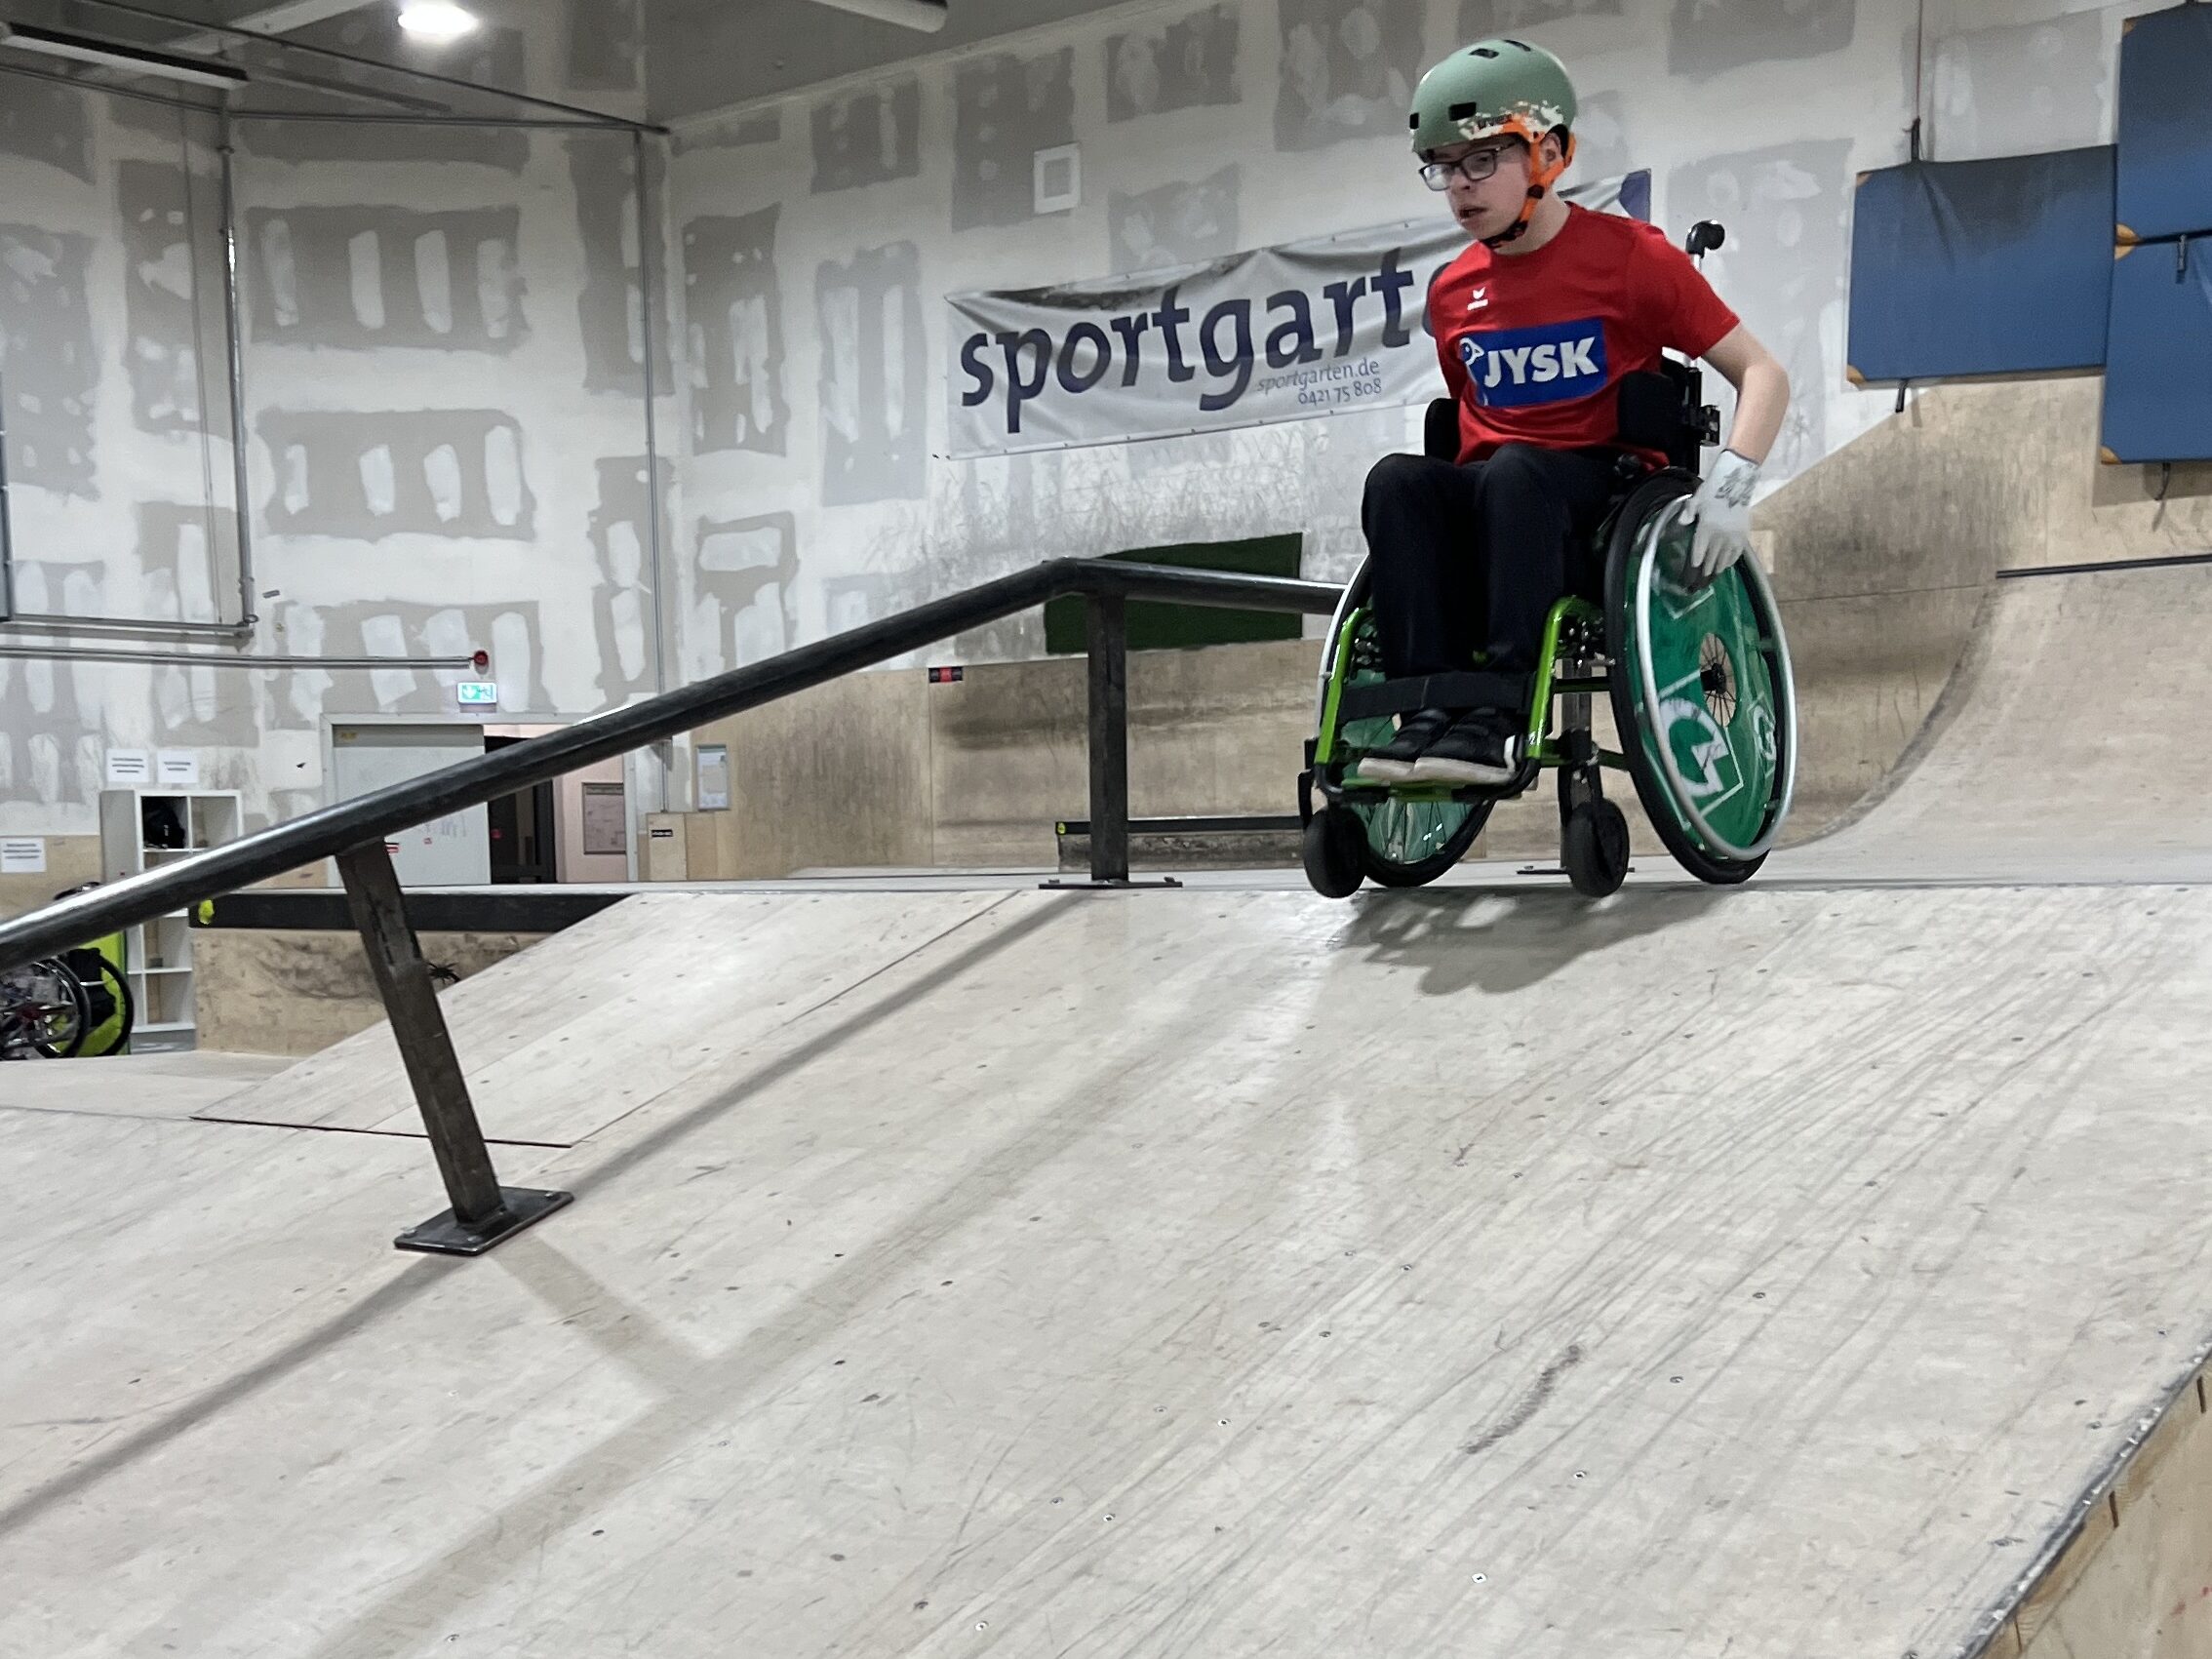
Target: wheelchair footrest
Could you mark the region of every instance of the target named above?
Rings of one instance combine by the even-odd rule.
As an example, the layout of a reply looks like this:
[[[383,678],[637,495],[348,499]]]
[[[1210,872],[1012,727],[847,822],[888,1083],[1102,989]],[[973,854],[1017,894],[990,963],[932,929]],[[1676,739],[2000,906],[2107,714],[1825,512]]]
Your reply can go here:
[[[1389,680],[1365,686],[1346,686],[1339,695],[1338,718],[1345,722],[1407,713],[1426,708],[1468,710],[1484,707],[1518,711],[1527,708],[1532,676],[1482,671],[1459,671],[1419,677]]]

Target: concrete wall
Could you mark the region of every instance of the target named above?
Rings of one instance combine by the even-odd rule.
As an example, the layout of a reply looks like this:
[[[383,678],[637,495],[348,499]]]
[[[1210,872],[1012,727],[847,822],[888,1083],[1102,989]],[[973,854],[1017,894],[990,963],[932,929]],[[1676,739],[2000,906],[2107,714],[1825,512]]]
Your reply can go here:
[[[1909,0],[1836,0],[1716,7],[1643,0],[1221,0],[1125,6],[679,126],[669,208],[683,267],[687,350],[683,521],[678,527],[688,672],[706,672],[897,610],[1040,557],[1289,531],[1305,533],[1307,574],[1340,578],[1357,562],[1360,481],[1379,454],[1415,444],[1411,418],[1372,414],[1133,446],[982,460],[940,459],[947,349],[944,294],[1129,271],[1437,211],[1405,155],[1402,110],[1419,68],[1472,34],[1511,27],[1560,51],[1584,89],[1584,171],[1653,170],[1656,217],[1678,234],[1699,216],[1726,220],[1730,243],[1708,266],[1716,283],[1790,365],[1798,394],[1768,477],[1783,484],[1887,415],[1889,393],[1853,390],[1842,375],[1849,215],[1855,174],[1903,159],[1919,79],[1929,153],[1959,158],[2108,138],[2120,18],[2147,5],[2068,10],[2045,0],[1938,0],[1924,20]],[[1084,197],[1075,212],[1036,216],[1028,190],[1032,153],[1069,141],[1082,146]],[[938,653],[972,660],[1036,655],[1038,624],[1018,618]]]
[[[0,922],[43,906],[58,892],[101,877],[100,848],[98,836],[57,836],[44,838],[48,869],[40,874],[0,874]]]
[[[235,131],[256,652],[306,655],[447,656],[488,650],[506,719],[583,717],[655,689],[654,570],[648,525],[632,149],[628,137],[250,122]],[[211,119],[0,72],[0,305],[18,609],[193,622],[237,615],[238,542],[220,277],[217,128]],[[325,724],[336,717],[454,713],[456,672],[273,670],[0,662],[0,833],[89,833],[106,747],[196,749],[205,787],[242,789],[254,824],[325,804]],[[494,28],[490,50],[558,56],[560,42]]]

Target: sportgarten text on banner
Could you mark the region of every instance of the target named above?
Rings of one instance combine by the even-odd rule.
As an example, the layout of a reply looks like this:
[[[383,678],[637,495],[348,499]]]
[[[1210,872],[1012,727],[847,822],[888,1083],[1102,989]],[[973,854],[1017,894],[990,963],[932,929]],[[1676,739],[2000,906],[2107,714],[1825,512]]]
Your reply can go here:
[[[958,458],[1129,441],[1270,423],[1363,408],[1401,406],[1441,394],[1442,381],[1425,317],[1428,285],[1467,245],[1460,227],[1445,218],[1396,224],[1258,250],[1172,271],[1027,290],[954,296],[947,454]],[[1563,192],[1589,208],[1648,217],[1649,174],[1638,173]],[[1536,364],[1554,367],[1539,395],[1572,395],[1574,357],[1560,358],[1557,342]]]

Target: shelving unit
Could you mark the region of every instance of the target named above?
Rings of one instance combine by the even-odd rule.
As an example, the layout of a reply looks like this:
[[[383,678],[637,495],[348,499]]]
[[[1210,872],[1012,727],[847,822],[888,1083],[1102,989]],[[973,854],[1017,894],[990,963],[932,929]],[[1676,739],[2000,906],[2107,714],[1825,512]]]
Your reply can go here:
[[[190,792],[154,789],[102,790],[99,802],[103,881],[113,881],[173,862],[240,837],[242,801],[237,792]],[[127,930],[125,974],[138,1011],[131,1049],[140,1053],[194,1047],[196,1040],[192,975],[192,939],[187,914],[179,910]],[[147,844],[149,816],[174,825],[184,845]]]

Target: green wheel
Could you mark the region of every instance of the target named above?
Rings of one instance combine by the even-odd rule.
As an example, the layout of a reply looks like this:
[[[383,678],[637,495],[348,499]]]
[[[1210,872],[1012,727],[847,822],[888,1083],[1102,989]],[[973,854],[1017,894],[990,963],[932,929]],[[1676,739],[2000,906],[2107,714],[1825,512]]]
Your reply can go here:
[[[1607,551],[1606,612],[1610,697],[1639,797],[1661,839],[1680,865],[1708,884],[1734,884],[1748,879],[1763,861],[1789,810],[1795,776],[1797,729],[1790,662],[1777,606],[1756,557],[1748,556],[1709,584],[1696,588],[1675,579],[1663,539],[1679,502],[1694,489],[1688,475],[1669,470],[1639,485],[1619,513]]]
[[[1479,835],[1490,811],[1487,802],[1454,801],[1445,790],[1415,790],[1383,798],[1348,801],[1343,806],[1361,827],[1357,863],[1364,878],[1387,888],[1413,888],[1433,882],[1459,862]],[[1346,590],[1330,628],[1331,648],[1323,662],[1317,696],[1317,726],[1324,729],[1335,720],[1335,689],[1379,683],[1384,677],[1371,613],[1366,605],[1366,573],[1363,566]],[[1362,752],[1386,744],[1396,731],[1388,716],[1343,721],[1326,749],[1335,756],[1330,764],[1348,769]]]
[[[1440,792],[1432,796],[1395,794],[1383,800],[1346,803],[1364,830],[1360,862],[1366,878],[1385,888],[1415,888],[1435,881],[1460,861],[1479,835],[1489,813],[1489,804],[1456,801]],[[1395,733],[1395,724],[1387,718],[1346,722],[1341,736],[1342,747],[1355,753],[1386,744]],[[1378,669],[1352,679],[1382,677]],[[1363,614],[1361,627],[1372,628]]]
[[[45,958],[0,976],[0,1060],[18,1060],[32,1057],[71,1059],[81,1051],[90,1027],[88,1004],[83,984],[63,962]]]
[[[1486,804],[1393,797],[1378,803],[1353,805],[1366,831],[1361,858],[1366,875],[1380,887],[1414,888],[1433,882],[1458,863],[1478,837],[1489,812]]]

